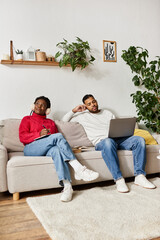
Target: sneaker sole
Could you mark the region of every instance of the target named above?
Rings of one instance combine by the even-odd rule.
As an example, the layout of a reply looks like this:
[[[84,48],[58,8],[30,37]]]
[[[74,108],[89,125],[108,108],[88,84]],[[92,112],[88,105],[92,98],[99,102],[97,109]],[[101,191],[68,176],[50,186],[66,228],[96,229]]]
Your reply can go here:
[[[148,189],[155,189],[156,187],[156,186],[152,188],[142,186],[136,183],[134,183],[135,185]]]
[[[72,200],[72,198],[69,200],[60,199],[62,203],[63,202],[68,202]]]
[[[129,191],[124,192],[116,190],[120,193],[129,193]]]
[[[89,182],[90,181],[96,180],[99,176],[98,174],[98,176],[94,178],[87,180],[89,179],[86,179],[75,177],[76,180],[81,180]]]
[[[122,191],[116,190],[120,193],[126,193],[130,192],[130,190],[126,191]]]

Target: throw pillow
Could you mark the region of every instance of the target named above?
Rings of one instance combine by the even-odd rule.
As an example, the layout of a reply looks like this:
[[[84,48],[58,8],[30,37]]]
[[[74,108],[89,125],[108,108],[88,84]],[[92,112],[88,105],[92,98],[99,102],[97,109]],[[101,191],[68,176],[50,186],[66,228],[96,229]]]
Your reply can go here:
[[[4,126],[3,128],[2,126],[2,135],[3,137],[2,142],[5,147],[6,147],[9,152],[16,151],[23,151],[24,147],[24,145],[20,142],[19,137],[19,127],[21,120],[19,119],[5,119],[7,120],[3,120]]]
[[[93,147],[93,145],[91,141],[88,138],[84,129],[82,125],[77,122],[65,122],[57,120],[55,122],[59,132],[62,133],[65,138],[68,142],[72,148],[76,146],[80,146]]]
[[[144,138],[147,145],[156,145],[157,143],[155,139],[153,137],[148,131],[140,129],[135,129],[134,134],[134,136],[139,136]]]

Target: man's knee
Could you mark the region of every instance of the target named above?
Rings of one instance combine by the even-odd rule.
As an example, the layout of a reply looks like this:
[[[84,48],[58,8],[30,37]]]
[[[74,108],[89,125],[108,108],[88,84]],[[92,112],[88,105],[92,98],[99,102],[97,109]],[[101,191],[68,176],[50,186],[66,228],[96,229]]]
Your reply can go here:
[[[143,137],[137,136],[133,136],[134,139],[139,145],[144,146],[145,146],[145,139]]]
[[[111,138],[108,138],[104,139],[104,147],[106,148],[110,148],[116,144],[114,140]]]

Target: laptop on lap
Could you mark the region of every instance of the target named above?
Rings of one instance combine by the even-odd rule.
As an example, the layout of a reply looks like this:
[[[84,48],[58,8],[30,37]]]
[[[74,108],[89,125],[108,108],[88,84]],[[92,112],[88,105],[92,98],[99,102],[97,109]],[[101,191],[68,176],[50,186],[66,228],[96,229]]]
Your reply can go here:
[[[111,119],[110,121],[109,132],[108,137],[111,138],[125,137],[129,137],[133,135],[134,133],[136,121],[136,117],[131,117],[133,118],[125,118]]]

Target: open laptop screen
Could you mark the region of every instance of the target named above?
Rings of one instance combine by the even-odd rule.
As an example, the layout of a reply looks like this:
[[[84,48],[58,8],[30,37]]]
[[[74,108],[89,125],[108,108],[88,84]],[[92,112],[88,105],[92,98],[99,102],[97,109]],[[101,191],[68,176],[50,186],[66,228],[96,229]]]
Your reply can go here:
[[[134,133],[135,126],[136,122],[136,117],[131,117],[133,118],[123,118],[111,119],[110,121],[109,132],[108,136],[109,138],[126,137],[132,136]]]

